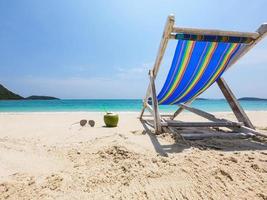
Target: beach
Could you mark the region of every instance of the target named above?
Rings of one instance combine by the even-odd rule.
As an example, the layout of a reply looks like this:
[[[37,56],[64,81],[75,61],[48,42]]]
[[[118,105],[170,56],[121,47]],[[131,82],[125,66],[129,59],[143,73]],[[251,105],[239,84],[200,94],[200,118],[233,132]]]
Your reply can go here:
[[[30,112],[26,113],[14,112],[7,113],[1,112],[0,117],[0,199],[267,199],[267,148],[266,141],[259,139],[237,139],[233,140],[213,139],[194,141],[184,141],[166,134],[156,136],[146,130],[137,118],[139,113],[135,112],[119,112],[120,119],[118,128],[105,128],[103,120],[104,112]],[[266,134],[267,120],[267,111],[249,111],[248,115],[257,128]],[[201,118],[189,113],[182,113],[178,120],[191,120],[196,121]],[[97,123],[94,127],[87,126],[81,127],[77,122],[82,119],[93,120]],[[229,112],[216,112],[217,116],[235,120],[233,114]],[[167,157],[160,154],[167,153]]]

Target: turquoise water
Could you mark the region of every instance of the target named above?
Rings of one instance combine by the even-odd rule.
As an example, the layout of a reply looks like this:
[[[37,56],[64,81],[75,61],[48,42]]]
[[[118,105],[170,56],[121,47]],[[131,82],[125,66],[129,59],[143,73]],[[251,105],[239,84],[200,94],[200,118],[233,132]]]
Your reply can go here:
[[[4,100],[0,101],[0,112],[54,112],[77,111],[85,111],[98,112],[109,111],[140,112],[142,104],[142,100],[138,99],[79,99],[81,100],[76,99],[74,100],[18,100],[6,101]],[[230,108],[225,100],[196,100],[193,104],[193,106],[208,111],[213,112],[230,111]],[[250,111],[267,110],[267,101],[241,101],[241,104],[244,109]],[[176,110],[177,106],[160,106],[161,112],[170,112]]]

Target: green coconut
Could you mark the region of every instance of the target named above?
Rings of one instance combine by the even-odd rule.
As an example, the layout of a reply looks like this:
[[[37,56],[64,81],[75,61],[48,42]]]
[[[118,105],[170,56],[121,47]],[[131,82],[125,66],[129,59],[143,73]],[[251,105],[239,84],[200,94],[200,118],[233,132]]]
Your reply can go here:
[[[118,114],[114,113],[106,113],[104,116],[104,121],[107,127],[117,127],[119,119],[119,118]]]

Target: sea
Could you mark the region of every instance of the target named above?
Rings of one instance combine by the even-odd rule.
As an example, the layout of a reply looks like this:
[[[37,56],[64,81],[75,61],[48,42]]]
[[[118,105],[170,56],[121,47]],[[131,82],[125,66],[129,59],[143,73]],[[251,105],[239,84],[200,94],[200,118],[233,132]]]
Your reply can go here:
[[[1,100],[0,103],[0,112],[139,112],[142,107],[142,99],[63,99],[61,100]],[[226,100],[221,99],[215,100],[216,99],[200,100],[196,99],[191,106],[210,112],[220,112],[231,111],[231,110]],[[267,101],[259,100],[243,100],[239,102],[246,111],[267,111]],[[164,113],[169,113],[175,111],[178,107],[174,105],[168,106],[162,105],[159,110]]]

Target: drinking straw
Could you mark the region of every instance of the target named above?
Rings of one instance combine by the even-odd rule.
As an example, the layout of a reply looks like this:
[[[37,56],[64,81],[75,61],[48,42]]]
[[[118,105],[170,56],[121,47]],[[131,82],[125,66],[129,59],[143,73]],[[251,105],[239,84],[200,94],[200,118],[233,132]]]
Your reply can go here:
[[[106,113],[108,113],[105,105],[102,104],[101,106]]]

